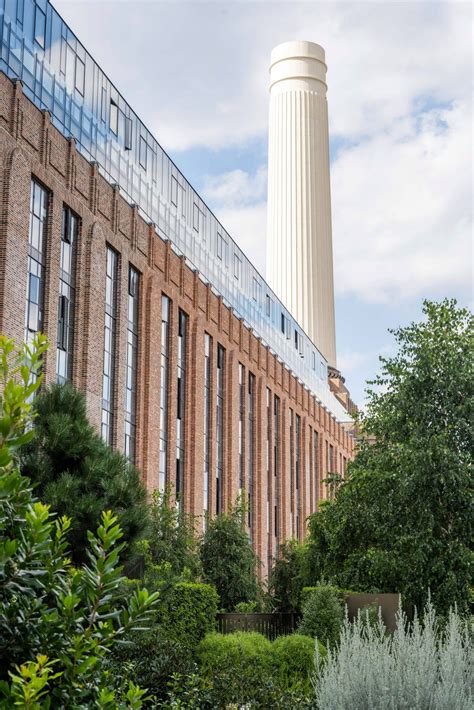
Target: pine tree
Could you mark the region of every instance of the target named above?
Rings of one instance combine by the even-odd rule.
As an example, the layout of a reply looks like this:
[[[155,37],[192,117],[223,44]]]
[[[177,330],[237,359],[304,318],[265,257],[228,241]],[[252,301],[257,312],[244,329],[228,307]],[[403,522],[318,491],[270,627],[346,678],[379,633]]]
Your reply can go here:
[[[80,564],[86,560],[87,532],[95,530],[100,523],[102,511],[110,509],[116,514],[126,543],[125,558],[133,555],[133,543],[143,535],[148,524],[148,510],[145,491],[139,472],[122,453],[113,450],[106,445],[88,420],[84,395],[69,384],[61,385],[53,384],[38,395],[34,403],[35,417],[35,436],[22,456],[21,469],[23,474],[30,477],[36,488],[36,493],[40,499],[49,504],[54,512],[71,517],[72,523],[69,538],[73,561]]]

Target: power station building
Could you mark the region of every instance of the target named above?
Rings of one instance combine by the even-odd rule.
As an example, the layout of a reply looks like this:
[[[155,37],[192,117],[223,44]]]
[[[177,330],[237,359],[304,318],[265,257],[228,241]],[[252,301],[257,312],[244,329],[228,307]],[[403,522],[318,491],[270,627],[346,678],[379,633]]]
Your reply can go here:
[[[335,351],[328,163],[318,168],[318,149],[327,162],[327,119],[310,142],[312,116],[325,116],[324,56],[316,45],[298,42],[303,59],[288,58],[295,50],[292,42],[279,48],[285,81],[306,63],[309,77],[290,91],[305,90],[301,106],[309,130],[292,128],[290,133],[309,141],[312,163],[300,147],[298,180],[305,185],[305,197],[289,200],[309,216],[287,221],[295,263],[290,283],[292,292],[286,292],[281,269],[284,244],[275,203],[286,189],[276,166],[279,146],[270,126],[270,231],[274,229],[281,261],[270,262],[272,290],[47,0],[0,0],[0,331],[19,342],[43,330],[51,342],[44,362],[45,382],[70,381],[85,393],[89,417],[109,444],[120,449],[140,468],[149,491],[171,484],[183,509],[205,520],[233,503],[241,490],[249,499],[248,532],[266,568],[282,540],[305,535],[306,518],[328,494],[324,480],[329,472],[343,474],[354,447],[349,412],[352,406],[336,366]],[[283,104],[271,108],[282,128],[286,95],[276,95],[275,59],[272,55],[272,102]],[[301,267],[305,269],[304,284],[311,301],[305,316],[304,294],[294,295]]]

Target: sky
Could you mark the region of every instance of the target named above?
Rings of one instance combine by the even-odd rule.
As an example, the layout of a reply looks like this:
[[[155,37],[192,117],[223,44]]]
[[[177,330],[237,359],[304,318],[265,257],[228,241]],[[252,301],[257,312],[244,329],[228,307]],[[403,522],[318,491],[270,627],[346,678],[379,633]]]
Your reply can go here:
[[[268,69],[271,49],[282,41],[301,39],[318,42],[326,51],[331,162],[331,180],[338,364],[355,401],[363,407],[365,383],[379,371],[379,356],[389,356],[395,352],[394,338],[387,330],[421,318],[422,299],[457,298],[460,303],[472,308],[472,204],[473,200],[472,113],[472,6],[470,2],[418,2],[414,1],[340,2],[253,0],[132,1],[52,0],[56,8],[255,265],[265,274],[268,107]]]

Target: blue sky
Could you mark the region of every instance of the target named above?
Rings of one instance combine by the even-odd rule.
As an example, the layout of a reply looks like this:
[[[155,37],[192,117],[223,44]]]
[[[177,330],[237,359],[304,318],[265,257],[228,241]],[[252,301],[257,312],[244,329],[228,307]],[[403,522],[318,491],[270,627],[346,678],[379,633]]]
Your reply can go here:
[[[387,330],[420,317],[422,298],[454,297],[472,308],[472,6],[466,2],[348,2],[224,0],[182,2],[178,0],[98,2],[91,0],[57,0],[54,4],[185,174],[260,270],[265,273],[266,181],[268,102],[268,67],[271,48],[283,41],[302,38],[317,42],[326,49],[331,150],[331,171],[338,361],[354,399],[363,404],[365,382],[377,372],[379,355],[393,352],[393,341]]]

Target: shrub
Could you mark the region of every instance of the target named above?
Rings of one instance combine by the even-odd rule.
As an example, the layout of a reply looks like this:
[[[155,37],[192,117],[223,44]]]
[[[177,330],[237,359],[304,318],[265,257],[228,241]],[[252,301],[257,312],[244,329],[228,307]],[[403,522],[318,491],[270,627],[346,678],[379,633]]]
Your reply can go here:
[[[268,586],[275,610],[281,612],[290,612],[300,610],[301,593],[306,577],[307,555],[307,545],[294,540],[284,542],[281,546],[278,559],[274,560],[272,568],[269,575]]]
[[[323,666],[316,653],[316,666],[318,677],[316,692],[317,707],[326,710],[366,710],[380,710],[405,708],[439,710],[465,710],[473,707],[473,688],[474,668],[472,646],[467,626],[456,613],[450,610],[444,632],[439,632],[434,610],[430,603],[426,607],[423,620],[416,619],[409,625],[403,612],[399,612],[397,628],[393,636],[385,635],[385,627],[381,624],[377,627],[365,624],[361,615],[352,623],[345,619],[338,648],[329,650]]]
[[[314,640],[306,636],[297,633],[286,636],[279,636],[272,644],[272,659],[275,675],[282,687],[286,689],[299,689],[306,693],[310,692],[311,679],[314,669],[314,661],[315,645]],[[324,647],[318,641],[321,658],[327,653]]]
[[[212,682],[215,707],[224,707],[231,703],[259,702],[263,699],[268,681],[271,675],[271,643],[263,636],[257,633],[249,632],[238,632],[229,634],[210,633],[199,644],[197,653],[199,664],[203,677]]]
[[[32,346],[15,354],[13,342],[0,335],[0,380],[3,384],[0,403],[0,675],[5,679],[0,685],[0,693],[3,697],[2,707],[125,707],[141,708],[144,692],[131,684],[126,690],[123,677],[114,685],[119,686],[117,693],[105,667],[105,655],[130,628],[138,628],[149,620],[156,598],[144,589],[129,594],[126,600],[118,596],[123,584],[118,559],[124,544],[118,544],[122,534],[112,512],[104,512],[96,534],[89,533],[88,563],[78,568],[72,567],[66,537],[71,525],[67,516],[56,520],[50,513],[48,507],[34,498],[29,479],[21,475],[15,465],[20,447],[35,435],[31,425],[31,399],[41,382],[40,357],[46,346],[43,336],[37,336]]]
[[[316,638],[326,646],[335,644],[338,640],[344,614],[340,600],[338,589],[328,585],[324,585],[316,588],[308,597],[303,608],[303,617],[297,630],[301,634]]]
[[[227,514],[220,514],[211,520],[201,542],[200,553],[204,581],[214,586],[219,594],[221,608],[231,612],[239,602],[246,602],[255,600],[258,595],[258,587],[256,575],[256,568],[258,559],[253,551],[249,538],[244,529],[243,523],[244,509],[239,505]]]
[[[193,653],[199,643],[207,633],[215,630],[217,609],[218,609],[218,596],[216,590],[211,585],[198,583],[177,583],[174,588],[163,620],[163,633],[169,638],[180,644],[183,650]]]
[[[121,452],[113,450],[106,445],[87,418],[85,396],[70,384],[52,384],[39,394],[33,404],[35,416],[35,436],[21,453],[21,473],[31,478],[35,486],[35,493],[59,515],[66,515],[71,518],[71,528],[68,536],[72,558],[75,563],[82,563],[88,560],[88,547],[87,530],[96,530],[100,523],[103,510],[112,510],[118,519],[126,545],[121,553],[124,559],[134,553],[133,542],[142,536],[148,524],[148,509],[145,489],[138,471]]]
[[[347,597],[351,594],[356,593],[351,590],[343,589],[332,584],[327,584],[322,582],[316,586],[308,586],[303,588],[301,592],[301,607],[302,609],[308,599],[319,587],[324,586],[331,586],[335,591],[341,604],[343,609],[346,603]]]

